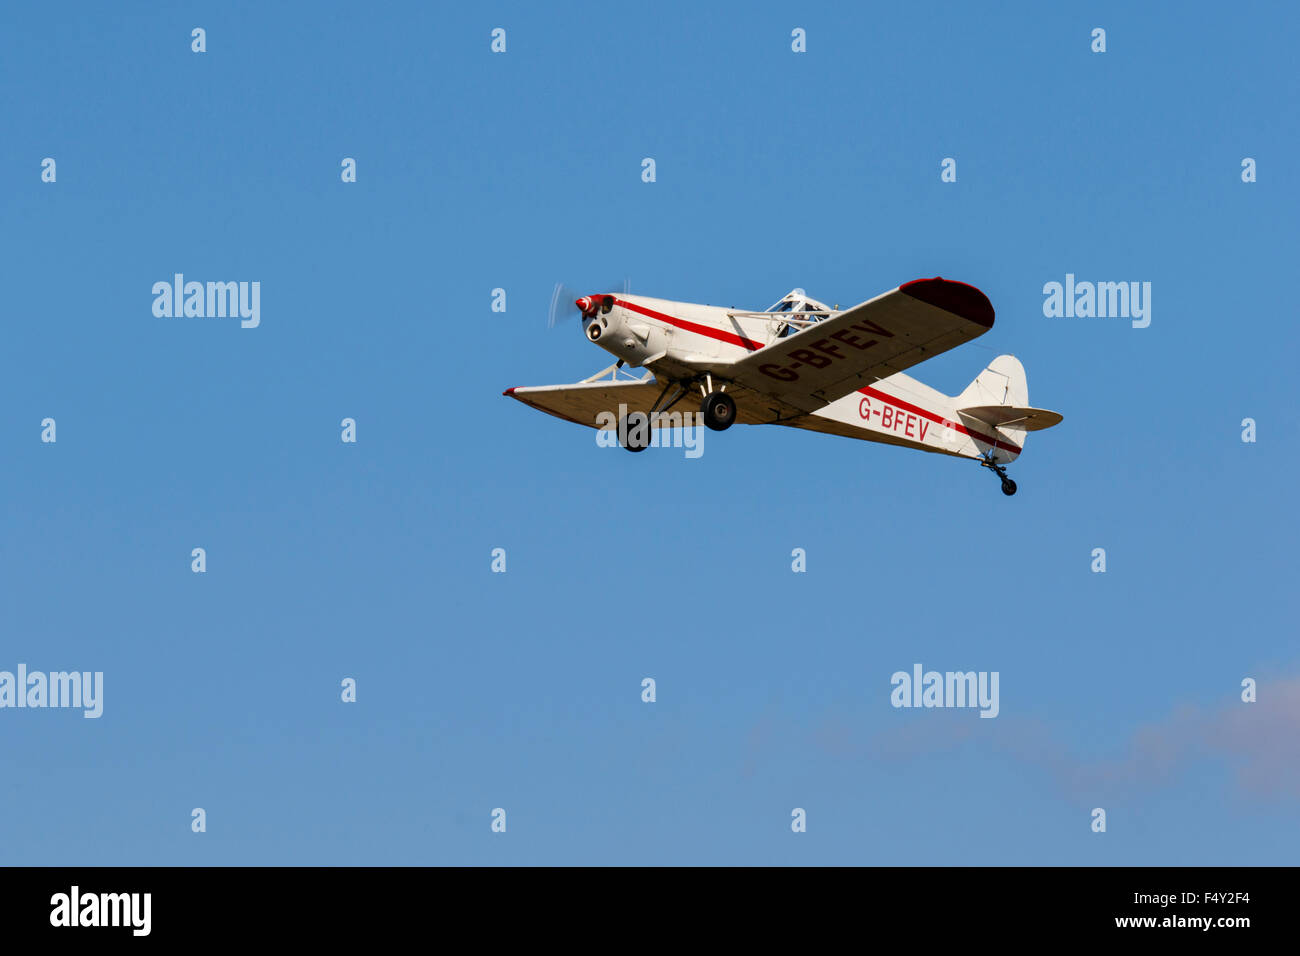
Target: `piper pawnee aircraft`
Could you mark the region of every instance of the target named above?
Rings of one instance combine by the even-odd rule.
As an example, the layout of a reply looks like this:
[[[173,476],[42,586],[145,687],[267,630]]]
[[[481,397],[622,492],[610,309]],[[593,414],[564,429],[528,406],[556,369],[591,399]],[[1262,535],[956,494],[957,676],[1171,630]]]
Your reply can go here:
[[[618,443],[635,452],[651,444],[650,429],[683,423],[671,410],[698,389],[703,422],[720,432],[737,423],[782,425],[971,459],[997,473],[1006,496],[1017,490],[1004,467],[1022,453],[1027,433],[1060,424],[1062,415],[1029,406],[1025,370],[1013,355],[1000,355],[958,396],[949,397],[902,373],[908,368],[986,333],[994,323],[994,310],[986,295],[966,283],[933,278],[914,280],[848,309],[829,308],[795,289],[766,311],[753,312],[618,293],[585,295],[576,300],[586,338],[616,356],[616,363],[577,384],[509,388],[503,394],[560,418],[590,427],[609,428],[617,414]],[[642,377],[634,378],[623,366],[646,369]]]

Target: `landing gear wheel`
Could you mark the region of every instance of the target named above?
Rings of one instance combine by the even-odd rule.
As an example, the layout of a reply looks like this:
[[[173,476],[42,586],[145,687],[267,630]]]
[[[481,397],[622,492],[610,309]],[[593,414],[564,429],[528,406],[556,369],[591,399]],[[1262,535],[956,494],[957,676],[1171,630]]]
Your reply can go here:
[[[711,392],[703,399],[701,410],[705,425],[712,430],[719,431],[724,431],[735,421],[736,413],[736,406],[734,400],[724,392]]]
[[[1007,476],[1005,467],[997,463],[991,455],[984,458],[980,461],[981,466],[988,468],[994,472],[999,478],[1001,482],[1001,488],[1004,495],[1011,496],[1015,494],[1017,490],[1017,486],[1015,482]]]
[[[639,452],[645,450],[650,445],[651,439],[648,416],[643,412],[633,412],[620,420],[617,433],[619,442],[621,446],[631,452]]]

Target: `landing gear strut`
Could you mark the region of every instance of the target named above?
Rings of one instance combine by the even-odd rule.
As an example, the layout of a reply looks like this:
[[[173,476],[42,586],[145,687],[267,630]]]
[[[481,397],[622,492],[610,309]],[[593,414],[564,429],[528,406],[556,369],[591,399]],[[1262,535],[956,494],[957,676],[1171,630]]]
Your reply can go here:
[[[1017,490],[1017,486],[1015,482],[1007,476],[1005,467],[998,464],[990,457],[981,461],[981,465],[994,471],[999,477],[1001,481],[1001,488],[1004,495],[1011,496],[1015,494]]]

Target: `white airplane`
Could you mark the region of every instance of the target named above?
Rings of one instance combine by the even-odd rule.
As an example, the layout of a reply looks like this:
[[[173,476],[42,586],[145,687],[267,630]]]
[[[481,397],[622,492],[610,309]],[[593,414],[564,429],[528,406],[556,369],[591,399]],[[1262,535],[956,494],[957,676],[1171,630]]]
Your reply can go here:
[[[613,354],[618,362],[578,384],[508,388],[503,394],[565,420],[607,430],[616,420],[620,445],[637,452],[651,444],[651,428],[681,426],[684,417],[671,409],[699,389],[703,422],[718,432],[735,423],[782,425],[977,460],[999,476],[1006,496],[1017,491],[1004,466],[1021,454],[1027,433],[1060,424],[1062,415],[1029,406],[1025,370],[1013,355],[999,355],[960,395],[949,397],[904,374],[903,370],[982,335],[994,325],[994,309],[982,291],[960,282],[936,278],[912,281],[848,309],[829,308],[795,289],[766,311],[753,312],[618,293],[587,295],[576,300],[586,338]],[[622,366],[647,369],[642,378],[633,378]]]

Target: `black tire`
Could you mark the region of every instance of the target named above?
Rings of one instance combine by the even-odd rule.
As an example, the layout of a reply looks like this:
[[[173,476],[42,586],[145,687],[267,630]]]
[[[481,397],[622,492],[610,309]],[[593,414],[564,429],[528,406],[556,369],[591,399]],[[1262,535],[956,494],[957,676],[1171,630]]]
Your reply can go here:
[[[1017,486],[1015,482],[1007,477],[1002,480],[1002,490],[1004,495],[1011,496],[1015,494],[1017,490]]]
[[[651,438],[647,415],[642,412],[632,412],[619,422],[618,438],[622,447],[632,452],[640,452],[649,447]]]
[[[724,392],[712,392],[705,397],[702,403],[701,410],[705,425],[713,431],[724,431],[734,423],[736,416],[736,406],[734,400]]]

